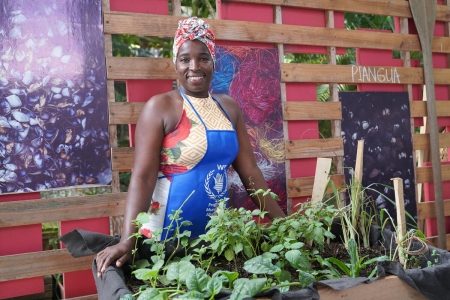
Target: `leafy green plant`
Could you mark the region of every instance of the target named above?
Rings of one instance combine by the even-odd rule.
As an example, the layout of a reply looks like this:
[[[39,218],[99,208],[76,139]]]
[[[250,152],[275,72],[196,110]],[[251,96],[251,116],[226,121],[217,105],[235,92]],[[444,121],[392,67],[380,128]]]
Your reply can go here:
[[[209,244],[208,249],[213,256],[223,254],[228,261],[234,260],[237,255],[242,255],[248,258],[254,257],[260,253],[260,246],[263,228],[254,220],[255,217],[259,219],[264,217],[265,213],[259,210],[250,211],[243,208],[227,208],[226,203],[227,199],[218,202],[216,210],[216,214],[212,216],[206,227],[208,231],[199,237],[199,241],[203,241]]]
[[[371,259],[365,261],[366,257],[360,258],[358,253],[356,241],[352,237],[348,242],[348,251],[350,258],[350,263],[345,263],[334,257],[328,258],[328,262],[329,261],[334,264],[338,267],[349,277],[354,278],[358,277],[362,269],[366,268],[366,267],[375,262],[379,262],[388,260],[388,256],[382,256]],[[370,278],[374,276],[376,272],[376,268],[375,268],[368,277]]]
[[[393,250],[390,254],[390,260],[394,260],[402,258],[403,262],[404,269],[420,267],[420,261],[419,257],[428,251],[428,247],[426,243],[426,236],[415,226],[407,231],[403,236],[401,240],[396,239],[399,234],[399,229],[386,209],[382,209],[380,212],[380,216],[383,221],[382,228],[384,229],[385,224],[389,221],[393,224],[394,230],[390,243]],[[410,249],[413,243],[414,242],[418,243],[421,245],[420,249],[414,250]],[[429,266],[433,265],[433,262],[427,261],[427,265]],[[409,218],[415,221],[410,214],[406,213]]]
[[[356,241],[362,240],[363,247],[368,248],[370,247],[369,234],[371,225],[373,225],[378,217],[378,214],[375,208],[373,199],[367,195],[366,191],[369,190],[378,192],[369,186],[364,188],[362,184],[355,179],[354,175],[352,175],[349,186],[342,188],[348,192],[349,204],[343,207],[339,199],[339,194],[343,191],[336,188],[333,181],[329,181],[333,191],[334,197],[341,212],[340,217],[343,234],[343,241],[347,248],[349,247],[349,241],[352,239]]]
[[[172,229],[173,235],[165,235],[159,241],[162,230],[153,232],[153,237],[144,241],[151,245],[152,254],[150,261],[135,261],[133,274],[144,283],[136,294],[123,299],[165,299],[173,298],[188,299],[213,299],[222,290],[231,290],[230,299],[240,299],[253,296],[276,285],[282,291],[288,291],[293,285],[304,288],[316,280],[326,278],[339,278],[343,276],[356,277],[366,268],[375,262],[387,260],[387,255],[371,259],[366,256],[360,257],[356,240],[352,238],[348,239],[349,264],[332,257],[322,258],[320,254],[324,247],[334,236],[331,232],[331,226],[335,217],[343,212],[326,203],[313,204],[309,202],[301,204],[296,212],[284,218],[275,219],[269,224],[261,224],[260,220],[265,216],[266,212],[259,210],[249,211],[242,208],[227,208],[226,199],[218,201],[215,213],[207,224],[207,231],[192,243],[188,243],[189,231],[183,231],[179,228],[189,225],[189,221],[183,220],[181,207],[170,215],[171,223],[167,229]],[[166,254],[165,245],[169,240],[178,247],[193,249],[182,258]],[[217,269],[214,263],[220,256],[229,261],[233,261],[235,270],[228,271]],[[240,278],[236,262],[239,258],[243,263],[243,268],[251,277]],[[148,222],[148,214],[140,214],[135,221],[136,226]],[[254,196],[263,197],[272,196],[270,191],[255,191]],[[369,276],[375,275],[375,268]],[[323,269],[317,269],[318,264]]]

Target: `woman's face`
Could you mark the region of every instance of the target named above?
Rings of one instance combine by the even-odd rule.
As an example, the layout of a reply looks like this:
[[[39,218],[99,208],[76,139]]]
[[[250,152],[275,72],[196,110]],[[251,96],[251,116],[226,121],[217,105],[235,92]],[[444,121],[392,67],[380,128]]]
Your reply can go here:
[[[208,92],[213,73],[213,61],[209,51],[205,44],[197,40],[188,40],[181,45],[177,54],[176,67],[177,76],[183,90],[188,95],[200,98],[208,97]]]

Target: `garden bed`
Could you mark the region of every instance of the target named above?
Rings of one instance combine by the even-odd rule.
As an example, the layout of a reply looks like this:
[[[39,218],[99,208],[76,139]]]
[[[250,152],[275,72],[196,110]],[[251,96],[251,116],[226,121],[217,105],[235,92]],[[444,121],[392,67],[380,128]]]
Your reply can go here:
[[[404,270],[402,265],[397,262],[389,261],[378,263],[378,277],[369,279],[365,277],[336,279],[316,281],[304,289],[294,291],[282,292],[275,287],[267,291],[255,295],[254,299],[381,299],[446,299],[450,293],[450,288],[447,283],[450,273],[450,253],[446,251],[429,246],[429,250],[419,258],[421,269],[410,269]],[[80,230],[72,232],[67,236],[63,238],[70,252],[72,242],[77,245],[78,254],[85,255],[97,252],[103,247],[118,242],[118,237],[112,237]],[[110,265],[102,279],[96,279],[99,294],[103,294],[105,298],[100,297],[99,299],[113,299],[131,293],[125,283],[123,270]],[[229,298],[231,291],[222,290],[214,299],[225,299]],[[381,230],[375,227],[372,231],[372,237],[381,240]],[[85,243],[83,247],[78,246],[81,239]],[[392,233],[384,231],[385,235],[389,237]],[[434,266],[428,266],[430,261]],[[385,246],[390,244],[386,241]],[[94,274],[96,273],[94,264]]]

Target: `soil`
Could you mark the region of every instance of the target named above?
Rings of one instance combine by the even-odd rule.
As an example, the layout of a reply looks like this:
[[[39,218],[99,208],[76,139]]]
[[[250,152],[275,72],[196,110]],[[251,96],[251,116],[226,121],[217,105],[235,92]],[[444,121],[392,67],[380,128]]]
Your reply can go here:
[[[238,271],[240,278],[252,278],[252,274],[247,272],[242,268],[245,260],[240,256],[230,262],[224,258],[218,258],[215,260],[210,268],[213,274],[216,270],[233,271],[231,272]],[[350,259],[346,247],[341,243],[331,243],[324,246],[324,250],[320,254],[322,258],[334,257],[346,263],[350,263]],[[387,249],[380,245],[376,245],[370,248],[366,248],[360,247],[359,252],[360,258],[365,257],[364,261],[385,255],[388,255]],[[139,287],[144,284],[143,282],[135,279],[127,281],[128,286],[133,293],[139,292]],[[361,270],[359,277],[368,277],[377,264],[374,263]],[[293,268],[288,268],[287,271],[291,272],[292,278],[292,282],[298,281],[298,272]],[[319,268],[318,264],[311,267],[315,269]],[[340,269],[335,266],[336,270],[340,271]],[[295,286],[290,289],[295,291]],[[343,277],[346,274],[342,273]]]

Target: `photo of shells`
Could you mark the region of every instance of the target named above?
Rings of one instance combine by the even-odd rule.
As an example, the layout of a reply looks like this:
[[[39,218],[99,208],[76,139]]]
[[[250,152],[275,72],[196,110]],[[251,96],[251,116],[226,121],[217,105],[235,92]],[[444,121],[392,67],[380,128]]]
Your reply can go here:
[[[414,224],[412,218],[417,219],[414,167],[409,101],[407,92],[339,92],[339,98],[342,104],[342,111],[341,134],[344,145],[344,169],[347,184],[349,184],[355,163],[358,140],[364,140],[363,173],[362,185],[369,188],[365,191],[374,201],[374,205],[378,210],[386,209],[391,217],[396,221],[395,197],[391,178],[401,178],[403,182],[405,209],[410,215],[406,217],[407,223]],[[388,223],[388,227],[393,225]]]
[[[221,93],[231,95],[238,103],[243,113],[251,144],[252,144],[257,162],[272,192],[276,193],[280,199],[278,203],[285,212],[287,203],[284,144],[282,116],[280,78],[280,67],[277,49],[268,49],[248,47],[227,47],[221,46],[216,48],[216,59],[214,76],[211,85],[211,93]],[[243,207],[247,209],[255,209],[256,207],[249,197],[237,173],[231,169],[228,178],[228,183],[230,194],[230,205],[234,207]]]
[[[1,193],[27,192],[87,184],[110,184],[111,177],[106,90],[106,76],[104,55],[103,32],[101,17],[101,0],[39,0],[1,0],[0,5],[0,188]]]

